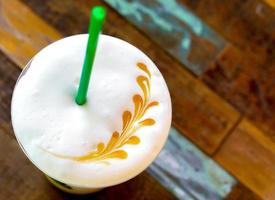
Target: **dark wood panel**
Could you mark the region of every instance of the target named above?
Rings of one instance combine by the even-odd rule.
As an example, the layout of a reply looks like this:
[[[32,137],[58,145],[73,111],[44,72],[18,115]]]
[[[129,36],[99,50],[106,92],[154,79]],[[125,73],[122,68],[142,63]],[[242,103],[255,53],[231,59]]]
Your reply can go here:
[[[255,126],[245,119],[239,124],[239,125],[233,132],[225,142],[224,144],[214,157],[219,163],[237,177],[240,181],[246,185],[253,191],[257,193],[261,198],[266,199],[275,199],[275,175],[274,171],[275,161],[275,144],[258,129]]]
[[[10,119],[10,106],[13,89],[13,88],[20,73],[20,69],[13,64],[1,51],[0,53],[0,130],[4,131],[5,132],[9,130],[12,130]]]
[[[264,64],[261,64],[254,59],[247,56],[241,51],[230,45],[222,52],[210,68],[205,73],[202,78],[204,82],[205,82],[218,93],[225,98],[241,112],[251,119],[255,124],[265,132],[268,137],[275,142],[275,120],[274,116],[275,110],[275,56],[275,48],[266,60]]]
[[[191,10],[199,16],[212,27],[229,42],[246,53],[258,59],[258,62],[263,62],[273,48],[274,50],[275,32],[275,26],[274,22],[275,18],[275,11],[262,0],[227,0],[223,1],[215,0],[204,0],[200,1],[184,0],[179,0],[184,4],[188,6]]]
[[[127,21],[107,6],[108,12],[106,21],[104,25],[104,32],[121,38],[133,44],[142,50],[152,58],[159,68],[167,82],[171,93],[174,112],[173,119],[174,125],[198,145],[206,152],[212,154],[219,145],[227,133],[238,120],[239,114],[220,98],[210,90],[200,81],[195,78],[178,63],[156,44],[151,41],[132,26],[127,23]],[[90,7],[102,3],[98,1],[77,1],[67,0],[65,5],[60,4],[58,0],[52,0],[47,2],[34,0],[27,0],[26,3],[41,16],[58,29],[66,34],[81,32],[83,27],[87,27]],[[84,23],[80,23],[72,18],[82,18]],[[72,28],[70,33],[67,27]],[[72,12],[74,10],[77,12]]]

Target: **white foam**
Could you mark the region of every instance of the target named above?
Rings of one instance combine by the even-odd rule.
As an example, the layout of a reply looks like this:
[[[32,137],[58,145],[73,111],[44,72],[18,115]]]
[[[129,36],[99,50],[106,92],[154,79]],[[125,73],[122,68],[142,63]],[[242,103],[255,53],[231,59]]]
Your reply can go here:
[[[76,186],[89,187],[105,187],[123,182],[137,175],[151,163],[162,148],[167,137],[171,122],[171,105],[169,93],[163,77],[153,62],[142,52],[128,43],[119,39],[101,34],[99,41],[89,89],[87,103],[83,106],[78,106],[74,100],[83,62],[87,39],[87,35],[83,34],[62,39],[46,47],[34,57],[27,72],[19,81],[14,91],[12,103],[12,121],[14,130],[17,137],[31,161],[46,174],[62,182]],[[143,71],[136,67],[137,62],[144,62],[152,73],[151,84],[151,99],[159,102],[158,106],[152,108],[145,114],[144,119],[148,117],[155,119],[156,125],[141,128],[135,133],[140,139],[141,143],[137,145],[125,145],[121,148],[128,153],[128,159],[108,159],[108,164],[101,162],[80,162],[56,157],[48,153],[45,149],[58,154],[74,156],[79,156],[96,149],[96,145],[101,142],[107,143],[114,131],[122,131],[122,113],[126,110],[133,112],[134,108],[132,98],[135,93],[143,94],[136,81],[136,77],[140,75],[147,75]]]

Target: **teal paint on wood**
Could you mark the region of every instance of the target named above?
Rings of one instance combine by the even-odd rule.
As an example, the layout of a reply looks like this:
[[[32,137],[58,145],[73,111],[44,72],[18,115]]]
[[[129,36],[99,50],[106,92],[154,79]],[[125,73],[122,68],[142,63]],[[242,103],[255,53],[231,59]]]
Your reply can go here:
[[[173,128],[171,128],[168,140],[164,148],[151,166],[147,170],[167,188],[171,191],[180,199],[191,199],[214,200],[223,199],[231,190],[237,181],[232,177],[210,158],[203,153],[194,145]]]
[[[104,0],[121,14],[143,31],[154,41],[164,48],[168,53],[176,58],[194,73],[200,76],[217,55],[224,47],[225,41],[183,5],[174,0],[153,0],[149,1],[143,0],[133,0],[129,1],[125,0]]]

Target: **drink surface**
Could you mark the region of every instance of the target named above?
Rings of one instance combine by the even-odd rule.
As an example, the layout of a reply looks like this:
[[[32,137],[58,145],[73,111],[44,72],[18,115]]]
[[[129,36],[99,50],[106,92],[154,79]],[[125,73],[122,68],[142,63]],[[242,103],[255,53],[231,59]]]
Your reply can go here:
[[[151,60],[142,52],[128,43],[119,39],[104,35],[100,36],[86,103],[83,107],[76,104],[75,99],[84,58],[88,35],[83,34],[62,39],[46,47],[33,58],[27,71],[18,81],[14,91],[12,102],[12,124],[17,138],[28,157],[42,172],[59,181],[76,186],[97,188],[109,186],[123,182],[135,176],[145,169],[155,158],[165,143],[171,123],[171,100],[166,84],[160,72]]]

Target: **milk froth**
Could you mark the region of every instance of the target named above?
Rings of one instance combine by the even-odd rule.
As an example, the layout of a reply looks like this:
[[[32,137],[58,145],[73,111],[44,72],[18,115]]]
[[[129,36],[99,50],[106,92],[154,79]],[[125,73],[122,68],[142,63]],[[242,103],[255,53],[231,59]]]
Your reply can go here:
[[[88,36],[84,34],[65,38],[53,43],[42,50],[32,59],[29,69],[19,80],[14,91],[12,103],[12,121],[15,134],[31,161],[45,174],[67,184],[84,187],[105,187],[123,182],[137,175],[153,161],[165,143],[171,123],[171,101],[166,84],[161,74],[153,62],[142,52],[128,43],[119,39],[104,35],[100,35],[86,104],[81,107],[74,102],[83,63]]]

